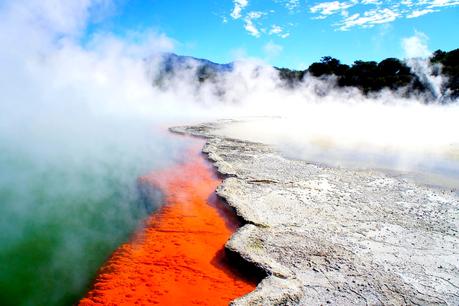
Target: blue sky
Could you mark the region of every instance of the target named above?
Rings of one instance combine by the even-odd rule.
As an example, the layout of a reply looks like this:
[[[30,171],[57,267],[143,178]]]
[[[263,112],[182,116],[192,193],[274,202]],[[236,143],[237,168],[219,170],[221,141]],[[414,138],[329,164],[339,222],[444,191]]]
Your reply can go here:
[[[91,31],[104,31],[124,35],[132,31],[143,31],[150,29],[166,35],[175,41],[175,51],[180,54],[206,58],[216,62],[228,62],[242,56],[260,58],[273,65],[294,68],[304,68],[328,54],[340,59],[347,64],[357,59],[368,60],[380,60],[387,57],[405,57],[401,40],[420,33],[431,51],[438,49],[449,50],[459,48],[459,0],[384,1],[377,0],[317,1],[291,0],[202,0],[188,1],[166,0],[123,0],[116,2],[111,14],[90,27]]]

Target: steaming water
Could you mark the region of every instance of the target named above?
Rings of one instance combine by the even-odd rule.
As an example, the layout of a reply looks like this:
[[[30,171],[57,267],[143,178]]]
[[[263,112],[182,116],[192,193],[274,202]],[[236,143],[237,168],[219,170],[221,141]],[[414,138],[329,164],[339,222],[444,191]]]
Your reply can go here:
[[[259,118],[231,124],[218,131],[219,134],[251,141],[267,143],[276,147],[286,158],[303,160],[313,163],[336,167],[341,167],[357,169],[376,169],[393,176],[401,176],[419,183],[442,188],[450,189],[457,193],[459,189],[459,143],[453,142],[439,149],[433,143],[431,150],[408,147],[401,147],[394,142],[382,140],[376,147],[369,137],[363,137],[357,142],[339,141],[346,137],[345,133],[339,133],[339,128],[333,128],[332,134],[321,133],[320,127],[316,129],[303,123],[286,124],[285,120],[281,118]],[[456,138],[447,138],[452,140]],[[325,121],[322,116],[321,120]]]
[[[227,257],[223,249],[224,244],[241,224],[232,210],[215,196],[214,190],[222,182],[215,174],[215,170],[200,152],[205,141],[194,139],[193,145],[186,149],[187,159],[175,165],[148,174],[139,180],[146,186],[157,186],[163,193],[163,200],[167,205],[145,221],[145,226],[137,232],[130,243],[121,245],[107,263],[101,269],[98,277],[90,292],[80,302],[80,306],[99,305],[213,305],[226,305],[232,300],[254,290],[260,279],[253,275],[248,279],[232,266],[231,259]]]
[[[369,148],[342,148],[335,146],[325,146],[322,144],[316,142],[298,147],[294,144],[285,143],[278,147],[285,157],[292,159],[300,159],[319,164],[323,164],[333,167],[342,167],[356,169],[369,169],[382,171],[391,176],[399,176],[416,182],[434,187],[446,188],[458,192],[459,190],[459,160],[453,156],[434,154],[425,155],[412,153],[401,157],[399,153],[389,150],[382,150],[378,152]]]
[[[152,133],[150,127],[140,124],[139,120],[155,121],[159,125],[161,120],[185,118],[202,119],[203,112],[212,118],[223,116],[293,115],[301,118],[303,124],[258,128],[267,131],[266,141],[278,145],[287,156],[320,162],[399,169],[406,169],[454,178],[458,172],[458,150],[453,147],[448,154],[398,154],[413,147],[457,144],[459,106],[425,106],[417,102],[405,108],[406,101],[386,92],[379,95],[377,105],[355,90],[336,90],[331,83],[308,78],[295,90],[282,87],[277,72],[270,66],[260,65],[259,61],[235,64],[233,72],[218,77],[218,86],[203,84],[192,77],[193,73],[178,71],[166,93],[151,86],[153,77],[146,75],[145,58],[156,52],[173,51],[174,39],[148,31],[118,36],[113,33],[95,33],[82,45],[82,36],[93,17],[91,12],[108,1],[90,1],[68,0],[52,6],[53,1],[5,1],[0,7],[0,45],[9,47],[0,49],[0,221],[0,305],[70,305],[82,296],[99,266],[121,242],[125,240],[148,211],[137,192],[136,179],[173,159],[180,158],[183,139],[172,140],[160,133]],[[404,145],[408,141],[408,146],[395,154],[379,149],[362,150],[362,146],[350,148],[332,142],[349,137],[354,140],[380,144]],[[261,137],[252,125],[240,128],[240,135],[256,141]],[[151,64],[151,76],[158,72],[154,59]]]
[[[180,143],[166,138],[167,134],[151,133],[150,129],[138,129],[137,137],[126,139],[119,132],[117,141],[105,141],[103,145],[90,145],[79,140],[79,150],[73,153],[68,149],[69,142],[54,145],[42,143],[42,150],[32,152],[30,146],[16,141],[14,145],[5,138],[0,138],[0,291],[0,305],[69,305],[79,300],[89,286],[99,267],[119,244],[127,239],[147,213],[148,209],[138,192],[136,181],[138,176],[149,172],[160,164],[167,164],[163,153],[165,149],[169,150],[169,160],[180,158]],[[159,149],[158,143],[164,143]]]

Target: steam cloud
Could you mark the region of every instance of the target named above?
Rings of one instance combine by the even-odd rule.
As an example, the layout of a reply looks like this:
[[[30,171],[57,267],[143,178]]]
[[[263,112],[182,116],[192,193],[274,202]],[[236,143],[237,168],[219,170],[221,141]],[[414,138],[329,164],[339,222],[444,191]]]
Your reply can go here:
[[[19,0],[0,3],[0,65],[2,69],[0,73],[0,200],[0,230],[5,238],[0,239],[0,287],[9,289],[0,293],[0,300],[16,304],[45,301],[52,304],[67,304],[73,302],[84,290],[98,266],[116,245],[125,239],[142,215],[142,210],[132,211],[136,177],[180,158],[185,141],[166,135],[164,127],[220,118],[242,118],[258,116],[277,116],[271,120],[265,119],[237,125],[224,133],[252,140],[274,143],[293,157],[313,159],[329,154],[329,160],[337,160],[344,155],[363,156],[370,154],[385,155],[408,168],[419,161],[428,161],[458,175],[459,107],[457,103],[425,105],[419,97],[403,98],[392,92],[384,91],[374,96],[365,96],[355,89],[336,89],[333,84],[308,77],[296,89],[286,88],[273,68],[254,58],[236,62],[232,71],[219,74],[215,82],[198,83],[192,70],[180,71],[164,87],[152,86],[161,71],[162,52],[174,51],[175,41],[163,34],[151,31],[125,33],[121,36],[98,32],[85,37],[88,23],[102,18],[113,9],[113,4],[106,0],[67,1],[45,0]],[[414,72],[430,77],[431,70],[417,59],[412,65]],[[423,42],[413,39],[404,43],[408,46]],[[42,258],[33,258],[28,254],[37,254]],[[90,257],[91,251],[99,256]],[[436,79],[433,86],[442,82]]]

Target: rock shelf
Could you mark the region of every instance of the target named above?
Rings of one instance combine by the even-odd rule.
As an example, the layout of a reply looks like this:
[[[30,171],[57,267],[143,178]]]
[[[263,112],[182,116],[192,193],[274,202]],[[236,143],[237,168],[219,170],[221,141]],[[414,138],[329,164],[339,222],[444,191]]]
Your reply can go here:
[[[220,136],[219,129],[233,121],[220,121],[201,125],[171,128],[173,132],[207,138],[203,150],[225,178],[216,190],[246,223],[226,242],[226,250],[240,254],[243,259],[266,272],[268,276],[250,293],[233,301],[234,305],[459,305],[459,198],[456,192],[416,184],[401,177],[393,177],[380,171],[334,168],[302,161],[287,159],[269,145]]]

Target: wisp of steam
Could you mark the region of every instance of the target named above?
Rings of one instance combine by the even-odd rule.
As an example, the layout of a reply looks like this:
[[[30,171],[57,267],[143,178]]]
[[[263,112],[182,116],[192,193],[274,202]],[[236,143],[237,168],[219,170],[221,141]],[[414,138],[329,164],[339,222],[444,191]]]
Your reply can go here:
[[[308,76],[294,89],[282,83],[275,69],[260,61],[252,59],[238,61],[227,71],[216,76],[215,82],[198,82],[191,68],[177,73],[162,87],[154,82],[162,72],[162,53],[174,50],[174,40],[163,34],[151,31],[125,33],[121,36],[98,32],[83,37],[89,22],[102,17],[111,7],[110,1],[100,0],[70,0],[65,2],[29,0],[0,3],[0,91],[0,251],[0,303],[7,305],[68,305],[79,299],[90,284],[98,268],[118,244],[126,240],[142,219],[149,212],[138,193],[136,179],[156,168],[164,167],[184,157],[187,140],[167,134],[167,126],[224,118],[277,117],[237,124],[222,132],[251,140],[273,143],[289,157],[332,162],[373,158],[371,167],[386,167],[407,170],[427,170],[458,177],[459,107],[457,102],[425,104],[420,97],[403,98],[392,92],[386,91],[367,97],[355,89],[336,89],[331,81],[318,80]],[[191,60],[188,67],[197,64]]]

